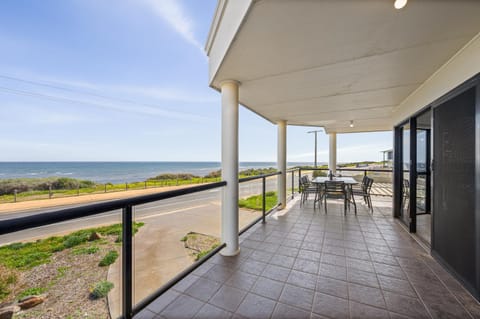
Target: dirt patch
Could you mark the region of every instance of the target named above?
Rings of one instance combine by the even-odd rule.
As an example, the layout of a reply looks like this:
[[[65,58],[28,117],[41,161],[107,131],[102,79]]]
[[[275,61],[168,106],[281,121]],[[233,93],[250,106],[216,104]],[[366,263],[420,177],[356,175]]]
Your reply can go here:
[[[47,298],[45,302],[33,308],[16,313],[13,318],[18,319],[34,318],[39,319],[68,318],[93,318],[106,319],[110,318],[106,296],[95,300],[91,297],[90,293],[96,283],[107,279],[108,267],[99,267],[99,263],[108,252],[113,250],[120,251],[120,244],[114,242],[118,236],[106,236],[100,240],[90,242],[54,253],[51,257],[49,262],[18,273],[15,285],[6,301],[14,301],[29,291],[45,294]]]
[[[189,254],[194,260],[198,260],[212,250],[220,245],[220,241],[217,237],[209,235],[193,232],[189,232],[186,236],[181,239],[184,243],[185,248]]]

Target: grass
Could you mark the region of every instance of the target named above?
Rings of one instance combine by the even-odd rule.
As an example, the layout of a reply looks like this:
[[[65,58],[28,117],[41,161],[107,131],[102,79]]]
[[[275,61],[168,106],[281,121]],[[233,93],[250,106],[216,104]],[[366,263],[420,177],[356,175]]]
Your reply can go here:
[[[114,263],[118,257],[119,255],[117,251],[113,250],[111,250],[105,255],[99,263],[99,266],[103,267],[108,266]]]
[[[195,254],[195,261],[197,261],[204,257],[205,256],[209,253],[214,249],[218,247],[219,245],[220,244],[215,244],[208,250],[204,250],[199,252]]]
[[[85,247],[80,247],[73,249],[72,253],[75,255],[83,255],[94,254],[99,251],[99,247],[95,246],[89,246]]]
[[[81,230],[72,233],[65,236],[56,236],[25,243],[15,243],[5,246],[0,247],[0,301],[6,298],[10,293],[10,286],[17,281],[16,271],[23,271],[28,270],[36,266],[48,263],[53,254],[71,248],[74,255],[81,254],[91,254],[98,251],[98,247],[94,246],[84,247],[79,247],[87,242],[91,234],[95,232],[105,236],[109,235],[116,236],[121,238],[122,232],[122,224],[114,224],[112,225]],[[144,224],[140,222],[134,222],[132,231],[135,235]],[[59,276],[63,276],[68,268],[62,266],[63,269],[58,268]],[[101,245],[102,239],[101,239],[94,242]]]
[[[46,288],[42,287],[33,287],[35,288],[30,288],[23,291],[17,296],[17,299],[21,299],[28,296],[40,295],[46,292]]]
[[[262,208],[263,200],[262,195],[255,195],[249,197],[245,199],[240,199],[239,202],[239,207],[244,208],[256,210],[262,210]],[[266,192],[266,209],[267,211],[273,208],[277,203],[277,196],[276,192],[272,191],[268,192]]]
[[[93,299],[97,299],[102,298],[107,296],[109,291],[114,288],[114,284],[108,281],[99,281],[94,287],[91,292],[91,296]]]

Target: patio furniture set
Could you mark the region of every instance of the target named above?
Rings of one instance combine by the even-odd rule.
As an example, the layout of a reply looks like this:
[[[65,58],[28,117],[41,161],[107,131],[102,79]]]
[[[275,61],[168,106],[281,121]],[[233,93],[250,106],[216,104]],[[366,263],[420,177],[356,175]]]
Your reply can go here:
[[[327,199],[332,199],[343,200],[344,208],[344,215],[350,209],[350,205],[353,204],[355,213],[357,215],[357,208],[355,198],[355,196],[361,196],[371,212],[373,213],[373,207],[370,193],[374,180],[368,176],[364,176],[361,183],[357,182],[354,178],[350,177],[333,176],[331,173],[329,177],[316,177],[310,181],[308,175],[301,176],[300,181],[301,204],[304,204],[308,199],[309,195],[314,195],[313,207],[316,208],[316,204],[320,209],[322,202],[326,213],[327,213]]]

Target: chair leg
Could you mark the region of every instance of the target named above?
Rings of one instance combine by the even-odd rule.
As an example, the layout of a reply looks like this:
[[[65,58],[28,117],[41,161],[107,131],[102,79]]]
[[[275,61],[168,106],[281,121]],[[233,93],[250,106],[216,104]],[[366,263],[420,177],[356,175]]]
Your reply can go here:
[[[352,194],[351,198],[352,196],[352,202],[354,206],[354,211],[356,216],[357,214],[357,208],[354,195]]]
[[[326,197],[325,195],[324,200],[325,214],[327,214],[327,202]]]
[[[370,208],[373,215],[373,204],[371,200],[371,198],[369,195],[368,197],[370,205]]]

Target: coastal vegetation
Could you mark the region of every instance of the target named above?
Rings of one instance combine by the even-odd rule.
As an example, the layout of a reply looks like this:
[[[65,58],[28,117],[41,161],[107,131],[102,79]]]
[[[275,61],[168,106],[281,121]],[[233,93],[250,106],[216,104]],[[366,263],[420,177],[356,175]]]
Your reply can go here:
[[[107,266],[115,262],[118,257],[118,239],[122,234],[122,224],[115,224],[107,226],[79,230],[64,236],[56,236],[25,243],[14,243],[0,247],[0,302],[20,298],[26,294],[34,294],[48,292],[50,288],[55,285],[58,280],[66,275],[71,266],[79,267],[78,260],[93,258],[100,267]],[[32,283],[22,282],[33,274],[43,274],[48,275],[49,272],[45,270],[46,265],[59,263],[63,265],[57,268],[53,279],[44,280],[35,277],[35,286],[28,286]],[[145,223],[134,222],[132,226],[132,231],[135,235]]]
[[[6,179],[0,179],[0,203],[12,202],[41,199],[65,197],[101,193],[162,187],[189,185],[216,182],[221,180],[221,170],[211,172],[204,176],[198,176],[193,174],[183,173],[176,174],[172,173],[161,174],[143,181],[136,182],[112,184],[113,183],[97,183],[93,181],[62,177],[36,178]],[[276,168],[270,167],[271,168],[250,169],[242,170],[239,174],[239,178],[271,173],[275,172]]]

